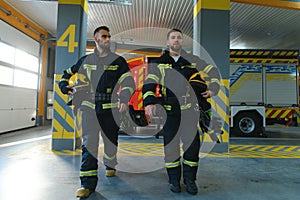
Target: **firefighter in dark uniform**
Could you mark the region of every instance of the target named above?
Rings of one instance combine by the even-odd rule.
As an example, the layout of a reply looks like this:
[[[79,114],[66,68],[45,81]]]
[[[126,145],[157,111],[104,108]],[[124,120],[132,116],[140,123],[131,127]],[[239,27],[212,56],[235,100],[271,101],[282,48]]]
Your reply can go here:
[[[82,113],[82,160],[80,172],[81,186],[76,193],[76,197],[88,197],[96,188],[98,179],[97,175],[98,166],[97,162],[100,129],[104,145],[104,152],[103,161],[106,168],[106,176],[114,176],[117,163],[117,158],[116,156],[118,143],[119,117],[117,114],[125,111],[129,100],[134,90],[135,85],[129,69],[125,59],[110,51],[110,37],[109,28],[105,26],[100,26],[94,32],[94,39],[96,46],[94,53],[84,56],[73,66],[65,70],[59,85],[61,90],[65,94],[74,95],[73,102],[75,109],[79,108]],[[74,87],[69,85],[68,81],[76,73],[78,84]],[[121,87],[121,91],[117,90]]]
[[[163,106],[167,114],[167,118],[163,128],[165,160],[165,164],[169,180],[169,186],[171,191],[176,193],[181,192],[180,182],[182,170],[183,170],[183,181],[186,186],[187,192],[194,195],[198,192],[197,186],[195,183],[198,167],[200,143],[199,133],[197,130],[197,125],[199,118],[199,110],[195,109],[198,104],[202,109],[209,110],[211,105],[205,99],[217,94],[220,88],[219,81],[220,77],[217,69],[211,65],[207,64],[202,60],[194,55],[188,54],[182,49],[183,40],[183,36],[181,31],[177,29],[172,29],[167,35],[167,44],[168,48],[163,55],[149,64],[148,75],[145,81],[142,89],[145,108],[145,114],[151,117],[156,114],[158,108]],[[210,84],[208,88],[206,83],[200,76],[199,71],[203,71],[208,75]],[[181,166],[180,145],[180,140],[183,142],[183,155],[182,164]],[[154,92],[159,84],[161,97],[157,97]]]

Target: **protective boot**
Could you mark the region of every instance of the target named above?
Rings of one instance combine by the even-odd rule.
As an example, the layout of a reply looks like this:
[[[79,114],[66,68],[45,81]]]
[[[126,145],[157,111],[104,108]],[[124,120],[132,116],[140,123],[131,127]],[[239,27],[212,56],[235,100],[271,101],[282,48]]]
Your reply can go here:
[[[113,168],[106,166],[106,175],[105,173],[106,177],[111,177],[115,176],[116,172],[117,171]]]
[[[198,167],[199,166],[194,166],[192,167],[188,165],[184,164],[183,165],[183,172],[184,184],[186,185],[186,189],[189,194],[196,195],[198,193],[198,189],[196,183],[195,183]]]
[[[115,176],[116,172],[116,170],[106,170],[106,175],[105,173],[106,177],[111,177]]]
[[[186,189],[189,194],[196,195],[198,193],[198,189],[196,184],[195,181],[196,180],[192,180],[184,179],[184,184],[186,185]]]
[[[92,193],[95,191],[87,188],[82,187],[80,188],[76,191],[76,197],[85,198],[89,197],[91,193]]]
[[[181,165],[173,168],[167,168],[167,172],[169,179],[169,188],[172,192],[176,193],[180,193],[181,191],[180,183],[181,175]]]

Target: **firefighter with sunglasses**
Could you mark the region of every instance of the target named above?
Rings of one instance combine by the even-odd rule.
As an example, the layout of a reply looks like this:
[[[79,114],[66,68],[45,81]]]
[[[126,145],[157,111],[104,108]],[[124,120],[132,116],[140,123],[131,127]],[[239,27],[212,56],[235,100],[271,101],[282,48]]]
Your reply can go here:
[[[104,151],[103,162],[106,168],[106,176],[110,177],[115,175],[117,162],[117,154],[119,122],[119,114],[125,111],[129,100],[135,89],[135,85],[129,69],[125,59],[110,51],[110,29],[105,26],[101,26],[94,30],[94,39],[96,47],[93,53],[82,57],[75,65],[65,70],[59,84],[61,91],[65,94],[74,95],[73,102],[75,109],[79,108],[82,114],[82,159],[80,173],[81,186],[76,192],[76,196],[82,198],[88,197],[96,188],[98,180],[98,161],[99,131],[101,131],[101,135],[103,139],[104,147]],[[75,87],[69,84],[69,79],[75,75],[77,76],[77,83]]]

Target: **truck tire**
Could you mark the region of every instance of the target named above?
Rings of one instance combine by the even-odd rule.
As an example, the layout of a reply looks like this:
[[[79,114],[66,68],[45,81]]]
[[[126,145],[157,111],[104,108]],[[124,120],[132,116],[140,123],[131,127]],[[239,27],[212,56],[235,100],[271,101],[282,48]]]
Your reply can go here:
[[[232,130],[232,134],[236,136],[258,136],[263,132],[262,125],[262,118],[257,112],[253,111],[249,111],[245,112],[241,112],[237,114],[234,118],[234,122]]]

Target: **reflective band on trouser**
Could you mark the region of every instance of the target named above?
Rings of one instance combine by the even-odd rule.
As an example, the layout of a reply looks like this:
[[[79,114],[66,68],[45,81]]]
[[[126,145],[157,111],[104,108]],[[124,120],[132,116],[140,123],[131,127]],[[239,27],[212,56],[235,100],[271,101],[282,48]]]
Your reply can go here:
[[[82,101],[82,104],[81,105],[89,107],[93,109],[95,109],[95,104],[92,103],[88,101]]]
[[[155,93],[151,91],[146,92],[143,96],[143,99],[145,99],[149,96],[154,96],[155,98]]]
[[[168,168],[174,168],[180,166],[180,161],[175,161],[177,162],[173,162],[165,163],[165,167]]]
[[[115,155],[111,157],[110,157],[106,154],[104,152],[104,158],[111,161],[112,160],[116,159],[116,155]]]
[[[191,161],[185,160],[183,160],[183,162],[186,166],[187,165],[191,167],[194,167],[198,166],[198,162]]]
[[[105,103],[107,104],[102,104],[102,107],[103,109],[116,108],[118,107],[118,103]]]
[[[80,177],[91,176],[97,176],[98,173],[97,170],[91,170],[89,171],[80,171]]]

